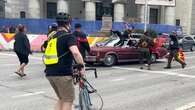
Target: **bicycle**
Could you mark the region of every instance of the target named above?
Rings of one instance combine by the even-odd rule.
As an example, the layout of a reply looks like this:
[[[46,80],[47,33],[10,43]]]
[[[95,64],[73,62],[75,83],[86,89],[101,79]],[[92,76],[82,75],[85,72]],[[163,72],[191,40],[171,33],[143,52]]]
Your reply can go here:
[[[102,97],[98,94],[96,89],[92,86],[86,78],[79,73],[79,71],[81,68],[81,66],[79,65],[74,65],[73,67],[73,71],[74,75],[73,73],[74,84],[77,85],[75,84],[79,83],[79,110],[92,110],[91,106],[92,107],[93,106],[90,95],[95,93],[96,94],[98,95],[101,100],[101,104],[102,103],[100,108],[97,110],[102,110],[103,106],[103,101]],[[87,68],[89,69],[85,69],[87,70],[85,71],[94,70],[95,79],[96,78],[98,78],[96,68]]]

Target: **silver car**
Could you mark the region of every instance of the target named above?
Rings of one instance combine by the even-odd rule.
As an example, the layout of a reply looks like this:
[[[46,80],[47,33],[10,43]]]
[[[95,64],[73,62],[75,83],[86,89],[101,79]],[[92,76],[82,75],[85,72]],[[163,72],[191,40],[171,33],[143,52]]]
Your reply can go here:
[[[193,38],[187,35],[180,37],[178,37],[179,43],[179,44],[184,51],[190,51],[188,50],[193,51],[195,50],[195,45],[194,47],[195,43],[195,42]]]

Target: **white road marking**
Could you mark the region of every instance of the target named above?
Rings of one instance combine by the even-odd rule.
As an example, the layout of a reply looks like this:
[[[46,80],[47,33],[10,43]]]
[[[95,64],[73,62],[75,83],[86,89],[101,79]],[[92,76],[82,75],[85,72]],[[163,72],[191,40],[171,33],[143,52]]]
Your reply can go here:
[[[188,66],[184,69],[180,68],[182,69],[172,69],[171,72],[178,72],[183,70],[184,71],[188,69],[194,69],[195,67],[195,66],[190,66],[186,65]]]
[[[195,102],[191,102],[193,103],[190,103],[181,107],[174,109],[177,110],[187,110],[192,109],[194,107],[195,108]],[[193,110],[194,110],[194,109],[193,109]]]
[[[195,75],[194,75],[180,74],[175,72],[167,71],[157,71],[147,70],[143,70],[136,68],[131,68],[117,67],[113,67],[111,68],[118,69],[126,70],[133,71],[144,72],[148,73],[161,74],[173,76],[175,76],[187,78],[195,78]]]
[[[41,92],[28,93],[20,95],[14,96],[11,97],[13,98],[19,98],[31,96],[38,95],[45,93],[44,91],[39,91]]]
[[[125,78],[119,78],[111,80],[111,82],[116,82],[125,80]]]
[[[2,65],[0,67],[4,67],[9,66],[7,67],[12,66],[18,66],[20,64],[13,64],[9,63],[11,64],[0,64]],[[30,63],[29,66],[31,65],[35,65],[44,64],[42,63]]]
[[[29,58],[36,60],[42,60],[42,58],[40,57],[29,56]],[[17,55],[13,54],[1,53],[0,54],[1,55],[8,56],[12,56],[17,57]]]

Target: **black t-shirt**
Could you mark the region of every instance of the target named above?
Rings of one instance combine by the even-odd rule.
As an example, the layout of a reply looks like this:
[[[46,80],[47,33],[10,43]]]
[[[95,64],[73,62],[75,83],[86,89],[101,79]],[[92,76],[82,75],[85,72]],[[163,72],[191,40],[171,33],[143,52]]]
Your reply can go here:
[[[69,49],[70,46],[76,45],[76,40],[74,36],[75,35],[70,34],[60,37],[58,37],[57,41],[57,45],[58,57],[62,56],[64,56],[60,58],[58,64],[51,65],[47,65],[46,68],[45,73],[46,71],[46,76],[71,76],[72,74],[72,67],[73,59],[74,59],[70,50]],[[57,32],[56,36],[61,36],[59,35],[66,33],[61,31],[59,32]],[[67,51],[68,53],[65,55],[64,55]]]
[[[81,32],[74,31],[76,32],[73,33],[77,40],[77,47],[78,47],[83,58],[87,57],[86,56],[86,52],[90,52],[90,46],[87,39],[87,35],[85,33]]]
[[[170,35],[170,39],[171,37],[170,42],[169,49],[172,50],[178,50],[179,48],[179,44],[176,36]]]
[[[21,32],[19,32],[15,35],[14,50],[14,51],[20,53],[20,54],[29,55],[31,52],[29,40],[25,34]]]

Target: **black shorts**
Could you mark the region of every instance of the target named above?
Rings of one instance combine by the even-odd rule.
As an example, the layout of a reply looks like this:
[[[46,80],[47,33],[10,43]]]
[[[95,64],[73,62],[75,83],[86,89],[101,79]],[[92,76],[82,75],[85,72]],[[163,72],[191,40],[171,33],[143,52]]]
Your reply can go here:
[[[17,55],[19,59],[20,63],[21,64],[26,63],[24,64],[28,64],[29,61],[28,56],[30,55],[27,55],[16,52]]]

